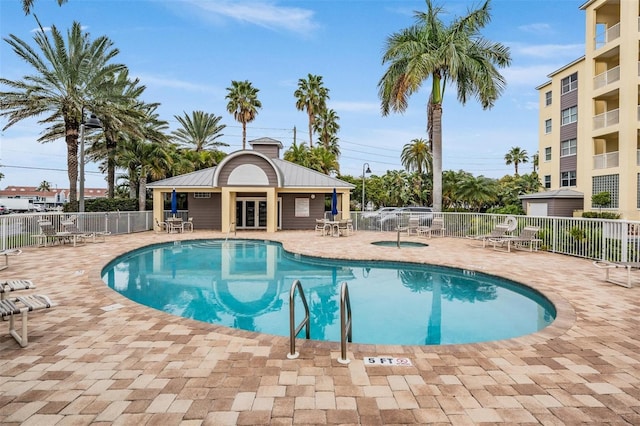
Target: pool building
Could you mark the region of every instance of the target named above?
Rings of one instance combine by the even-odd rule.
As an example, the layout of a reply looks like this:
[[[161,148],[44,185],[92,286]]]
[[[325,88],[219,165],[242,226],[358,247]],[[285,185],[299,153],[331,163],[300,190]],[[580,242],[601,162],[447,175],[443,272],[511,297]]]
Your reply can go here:
[[[153,215],[159,222],[165,219],[165,204],[170,200],[173,189],[178,194],[180,210],[193,220],[194,228],[202,230],[217,230],[225,232],[232,230],[264,230],[268,231],[313,229],[316,218],[323,218],[335,189],[338,202],[338,218],[349,218],[350,191],[354,188],[352,184],[279,158],[283,143],[267,137],[248,141],[252,149],[240,150],[229,154],[217,166],[154,182],[147,186],[153,190]]]

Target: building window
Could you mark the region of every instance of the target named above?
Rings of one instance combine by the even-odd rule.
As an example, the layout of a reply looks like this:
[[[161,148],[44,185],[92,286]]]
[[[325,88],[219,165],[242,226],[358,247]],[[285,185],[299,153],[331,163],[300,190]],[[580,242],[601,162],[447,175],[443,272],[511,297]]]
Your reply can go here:
[[[551,161],[552,157],[552,148],[550,147],[545,147],[545,160],[546,162]]]
[[[199,199],[206,198],[211,198],[211,193],[205,192],[197,192],[193,194],[194,198],[201,198]]]
[[[550,189],[551,187],[551,175],[545,175],[544,178],[544,188],[546,189]]]
[[[577,140],[575,139],[568,139],[570,140],[562,141],[561,144],[561,152],[560,156],[563,157],[577,154]]]
[[[575,73],[561,80],[561,87],[562,85],[561,93],[564,94],[574,90],[577,90],[577,73]]]
[[[561,187],[577,186],[576,174],[576,171],[574,170],[575,171],[562,172],[561,175]]]
[[[546,121],[545,119],[545,134],[547,134],[551,133],[552,129],[552,121],[551,119],[547,119]]]
[[[552,104],[552,93],[553,92],[549,91],[545,93],[545,106],[548,106]]]
[[[609,192],[611,198],[611,202],[607,208],[619,208],[619,175],[615,174],[616,175],[612,175],[594,176],[592,179],[592,194],[597,194],[603,192]]]
[[[562,111],[562,118],[561,125],[565,125],[576,122],[577,120],[577,106],[573,106],[575,107],[568,108]]]

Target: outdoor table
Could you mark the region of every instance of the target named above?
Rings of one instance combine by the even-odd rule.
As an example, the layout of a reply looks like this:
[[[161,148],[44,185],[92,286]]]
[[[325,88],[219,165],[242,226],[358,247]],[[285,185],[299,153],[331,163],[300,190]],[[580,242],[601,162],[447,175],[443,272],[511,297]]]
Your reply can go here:
[[[182,225],[183,221],[182,218],[172,217],[166,219],[167,227],[167,232],[170,233],[178,233],[182,232]]]

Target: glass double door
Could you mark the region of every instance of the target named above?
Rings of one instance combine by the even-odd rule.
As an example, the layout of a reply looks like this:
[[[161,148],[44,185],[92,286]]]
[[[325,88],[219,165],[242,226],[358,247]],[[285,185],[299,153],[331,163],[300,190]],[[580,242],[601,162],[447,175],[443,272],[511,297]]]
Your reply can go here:
[[[264,229],[267,225],[267,203],[265,198],[238,198],[236,201],[236,229]]]

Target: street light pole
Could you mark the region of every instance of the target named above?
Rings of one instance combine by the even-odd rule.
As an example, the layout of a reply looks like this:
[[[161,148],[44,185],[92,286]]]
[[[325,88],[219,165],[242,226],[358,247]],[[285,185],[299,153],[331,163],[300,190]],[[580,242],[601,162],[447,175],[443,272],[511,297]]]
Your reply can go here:
[[[85,212],[85,135],[86,128],[102,128],[102,124],[95,114],[91,114],[91,117],[85,123],[84,109],[83,105],[81,112],[80,137],[80,152],[79,175],[80,173],[79,182],[79,212]]]
[[[371,173],[370,167],[368,163],[364,163],[363,166],[363,171],[362,176],[363,180],[362,187],[362,200],[361,211],[365,211],[365,173]],[[366,170],[365,168],[366,165]]]

